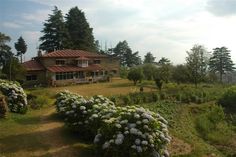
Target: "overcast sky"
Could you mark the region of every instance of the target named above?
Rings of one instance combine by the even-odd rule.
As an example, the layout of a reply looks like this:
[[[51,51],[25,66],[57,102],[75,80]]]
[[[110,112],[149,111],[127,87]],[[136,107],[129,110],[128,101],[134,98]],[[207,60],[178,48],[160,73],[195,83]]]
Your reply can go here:
[[[100,41],[104,46],[106,41],[108,47],[114,46],[120,41],[126,40],[133,51],[138,51],[142,57],[148,52],[152,52],[157,61],[162,57],[169,58],[174,64],[185,63],[186,52],[195,44],[201,44],[205,46],[209,52],[212,48],[224,46],[228,47],[231,51],[231,55],[234,63],[236,63],[236,0],[0,0],[0,31],[8,35],[12,38],[11,45],[15,53],[14,44],[21,35],[25,39],[28,46],[28,50],[24,59],[28,61],[31,57],[36,56],[37,52],[36,48],[40,43],[38,40],[42,34],[40,32],[43,28],[43,22],[48,18],[48,14],[52,13],[53,6],[57,6],[65,15],[71,7],[78,6],[78,8],[83,10],[90,25],[93,29],[95,39]]]

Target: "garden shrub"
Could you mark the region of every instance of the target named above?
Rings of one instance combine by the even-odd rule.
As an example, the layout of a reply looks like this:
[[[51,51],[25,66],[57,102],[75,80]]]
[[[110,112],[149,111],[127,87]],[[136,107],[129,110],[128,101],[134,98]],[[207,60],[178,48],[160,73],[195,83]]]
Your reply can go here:
[[[105,120],[103,125],[102,125],[94,139],[94,143],[96,144],[96,148],[98,149],[98,153],[105,157],[115,156],[119,157],[127,156],[131,157],[148,156],[160,156],[164,155],[168,156],[168,153],[166,149],[166,145],[170,142],[170,138],[168,134],[167,125],[166,120],[159,115],[155,113],[141,107],[129,106],[125,107],[117,107],[117,111],[119,116],[115,117],[111,117],[110,119]]]
[[[229,88],[218,101],[218,105],[219,104],[225,108],[229,110],[236,111],[236,88],[235,86],[230,88]]]
[[[0,80],[0,89],[5,96],[7,97],[7,101],[8,107],[11,112],[14,112],[23,114],[27,112],[27,98],[25,93],[23,89],[17,82],[13,82],[4,80]]]
[[[5,118],[6,116],[7,110],[7,106],[5,101],[5,97],[2,95],[0,95],[0,118]]]
[[[140,107],[131,106],[123,107],[116,107],[112,101],[105,97],[101,96],[96,96],[92,97],[88,100],[86,100],[81,96],[68,92],[62,92],[57,95],[56,105],[58,112],[64,117],[66,126],[67,126],[77,131],[82,134],[84,138],[89,139],[94,138],[95,147],[99,155],[106,157],[107,156],[123,157],[124,155],[133,156],[148,156],[152,155],[157,156],[168,155],[166,147],[170,140],[168,133],[166,120],[160,116],[160,115]]]

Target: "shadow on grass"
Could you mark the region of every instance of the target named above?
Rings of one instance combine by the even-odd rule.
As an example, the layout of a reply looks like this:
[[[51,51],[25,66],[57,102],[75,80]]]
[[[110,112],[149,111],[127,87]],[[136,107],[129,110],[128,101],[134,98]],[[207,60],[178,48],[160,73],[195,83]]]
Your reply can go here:
[[[88,144],[83,141],[79,140],[77,135],[68,131],[68,130],[63,127],[59,127],[57,128],[56,128],[44,131],[39,131],[30,133],[15,135],[8,136],[4,138],[0,138],[0,147],[1,153],[7,155],[12,153],[16,153],[21,151],[34,153],[32,152],[42,152],[38,154],[43,154],[42,156],[44,157],[53,155],[58,156],[63,156],[61,155],[68,156],[66,154],[73,157],[74,156],[78,156],[79,153],[83,156],[92,156],[93,152],[91,148],[91,145]],[[47,138],[45,137],[50,137],[49,142],[45,142],[43,138]],[[85,154],[87,155],[82,155]]]

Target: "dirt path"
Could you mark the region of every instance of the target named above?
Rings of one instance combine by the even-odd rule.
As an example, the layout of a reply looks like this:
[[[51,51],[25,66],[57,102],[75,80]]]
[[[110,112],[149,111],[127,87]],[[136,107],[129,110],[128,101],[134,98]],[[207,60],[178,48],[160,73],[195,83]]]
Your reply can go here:
[[[55,108],[53,107],[49,107],[51,108],[48,108],[47,112],[42,115],[41,119],[41,123],[39,128],[38,131],[42,133],[40,134],[41,138],[41,142],[48,146],[48,150],[44,151],[39,151],[34,153],[34,156],[43,157],[49,157],[47,156],[54,157],[66,157],[64,156],[73,157],[83,157],[84,152],[83,148],[84,149],[89,146],[85,144],[80,143],[75,140],[68,140],[66,136],[65,135],[65,130],[63,127],[64,123],[59,121],[54,117],[53,116],[55,112]]]

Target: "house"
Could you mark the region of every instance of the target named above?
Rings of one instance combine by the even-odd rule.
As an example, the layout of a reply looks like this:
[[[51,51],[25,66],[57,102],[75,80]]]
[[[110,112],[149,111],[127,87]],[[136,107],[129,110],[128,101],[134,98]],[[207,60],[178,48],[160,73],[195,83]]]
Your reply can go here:
[[[44,54],[36,57],[29,61],[24,62],[23,65],[26,69],[25,86],[44,85],[48,85],[57,86],[69,84],[86,83],[104,81],[109,78],[107,77],[112,74],[114,76],[119,76],[119,72],[120,62],[118,58],[108,56],[86,51],[80,50],[72,50],[68,49],[66,50],[59,50]]]

